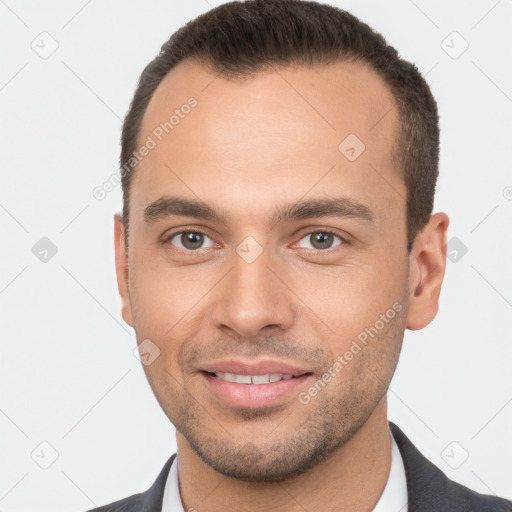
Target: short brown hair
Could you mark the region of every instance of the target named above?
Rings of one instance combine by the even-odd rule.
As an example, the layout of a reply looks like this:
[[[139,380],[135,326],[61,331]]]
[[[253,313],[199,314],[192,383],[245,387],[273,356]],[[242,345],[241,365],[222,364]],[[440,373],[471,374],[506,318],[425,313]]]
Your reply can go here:
[[[187,23],[174,33],[162,47],[160,53],[143,70],[123,125],[120,164],[124,167],[138,147],[138,138],[143,117],[151,97],[167,73],[182,60],[196,57],[224,78],[250,77],[259,71],[271,69],[275,65],[297,64],[306,66],[339,61],[361,61],[370,65],[382,78],[392,92],[399,114],[400,125],[392,152],[393,161],[401,172],[407,188],[407,249],[411,250],[415,236],[428,222],[432,211],[438,171],[439,151],[439,121],[436,102],[427,83],[415,65],[400,58],[398,53],[383,37],[353,15],[335,7],[312,1],[292,0],[249,0],[244,2],[234,1],[219,6]],[[122,172],[123,200],[123,222],[128,243],[129,193],[133,172]]]

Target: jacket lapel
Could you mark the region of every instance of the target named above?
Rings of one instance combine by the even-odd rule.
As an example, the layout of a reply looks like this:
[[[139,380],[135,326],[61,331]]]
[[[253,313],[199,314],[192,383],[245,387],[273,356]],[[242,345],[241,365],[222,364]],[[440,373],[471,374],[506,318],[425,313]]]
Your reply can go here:
[[[157,512],[161,512],[164,492],[167,478],[170,468],[176,456],[175,452],[168,460],[150,489],[143,494],[142,510],[139,509],[135,512]]]
[[[450,512],[462,510],[473,510],[463,494],[459,490],[459,485],[449,480],[443,472],[422,455],[397,425],[389,421],[390,428],[401,453],[405,469],[407,483],[408,505],[408,512]]]

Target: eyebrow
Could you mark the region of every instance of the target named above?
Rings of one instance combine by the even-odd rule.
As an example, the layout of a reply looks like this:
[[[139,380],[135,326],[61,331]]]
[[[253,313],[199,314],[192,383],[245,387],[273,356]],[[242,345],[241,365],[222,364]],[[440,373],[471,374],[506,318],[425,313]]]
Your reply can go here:
[[[281,205],[277,207],[269,220],[272,226],[286,221],[325,217],[355,218],[369,222],[374,222],[374,214],[368,206],[346,197],[336,197],[334,198],[326,198],[302,200],[296,203]],[[223,224],[227,224],[225,213],[217,210],[202,201],[175,196],[164,196],[153,202],[144,209],[144,221],[149,224],[173,216],[187,216],[201,219],[218,221]]]

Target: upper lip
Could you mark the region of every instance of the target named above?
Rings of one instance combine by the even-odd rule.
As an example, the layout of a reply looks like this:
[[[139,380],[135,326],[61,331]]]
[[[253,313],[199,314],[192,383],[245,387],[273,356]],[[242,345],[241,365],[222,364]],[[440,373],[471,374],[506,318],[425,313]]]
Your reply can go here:
[[[281,374],[290,374],[296,376],[302,375],[311,372],[308,370],[297,366],[274,360],[264,360],[257,362],[245,362],[238,360],[224,360],[226,361],[213,362],[202,367],[201,369],[206,372],[215,373],[219,372],[224,373],[231,373],[239,375],[262,375],[274,373]]]

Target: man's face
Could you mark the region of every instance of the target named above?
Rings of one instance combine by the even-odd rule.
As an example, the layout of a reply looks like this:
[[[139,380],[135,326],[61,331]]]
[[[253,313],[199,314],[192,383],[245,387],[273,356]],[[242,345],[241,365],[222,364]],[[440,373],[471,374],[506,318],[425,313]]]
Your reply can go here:
[[[197,63],[187,60],[170,72],[155,92],[144,118],[139,140],[142,146],[149,136],[157,143],[137,166],[130,195],[130,224],[127,278],[129,297],[123,308],[124,319],[136,329],[138,343],[148,339],[160,349],[160,356],[144,369],[157,399],[178,432],[208,465],[226,475],[247,480],[276,480],[304,472],[349,440],[375,410],[384,414],[385,394],[397,364],[406,322],[409,297],[406,228],[406,187],[390,158],[399,116],[390,92],[376,73],[360,64],[339,63],[333,66],[280,68],[243,81],[227,81]],[[229,375],[214,376],[215,371],[246,376],[273,373],[298,375],[268,384],[228,383]],[[218,213],[219,219],[157,200],[173,197],[195,202]],[[297,202],[335,200],[339,209],[330,208],[322,213],[303,207],[279,216]],[[181,118],[168,134],[157,129],[177,108]],[[191,96],[198,102],[193,108],[180,109]]]

